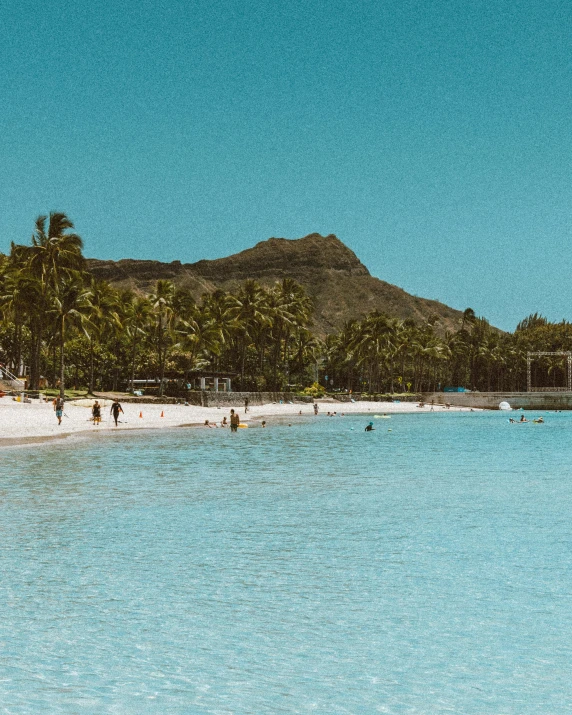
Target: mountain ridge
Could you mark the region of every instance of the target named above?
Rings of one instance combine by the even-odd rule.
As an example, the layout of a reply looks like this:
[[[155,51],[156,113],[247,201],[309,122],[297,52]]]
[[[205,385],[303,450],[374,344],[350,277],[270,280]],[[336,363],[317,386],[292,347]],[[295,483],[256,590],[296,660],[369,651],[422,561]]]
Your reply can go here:
[[[298,239],[270,238],[238,253],[224,258],[188,263],[130,259],[115,261],[87,259],[88,268],[96,278],[103,279],[120,288],[130,288],[142,293],[150,293],[158,279],[171,279],[177,286],[189,289],[197,300],[203,294],[217,289],[232,290],[246,279],[254,279],[264,285],[270,285],[289,276],[303,285],[315,304],[314,324],[316,333],[323,336],[339,330],[347,320],[360,318],[375,309],[401,319],[410,318],[420,323],[437,317],[436,329],[440,332],[457,329],[462,318],[462,312],[437,301],[413,296],[402,289],[373,276],[352,250],[333,234],[326,236],[314,233]]]

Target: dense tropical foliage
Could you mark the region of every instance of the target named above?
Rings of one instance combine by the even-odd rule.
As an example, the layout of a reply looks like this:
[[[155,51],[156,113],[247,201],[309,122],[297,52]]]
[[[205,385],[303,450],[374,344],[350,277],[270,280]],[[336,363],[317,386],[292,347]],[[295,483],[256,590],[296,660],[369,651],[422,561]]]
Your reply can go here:
[[[233,388],[239,390],[263,390],[306,389],[309,394],[323,388],[382,393],[422,392],[454,384],[480,390],[526,390],[526,351],[572,351],[572,325],[566,322],[553,324],[535,313],[521,322],[513,334],[502,333],[467,308],[456,331],[444,333],[436,329],[437,318],[421,324],[373,312],[360,320],[349,321],[340,332],[321,340],[312,334],[312,303],[301,285],[287,278],[269,287],[250,280],[231,292],[216,290],[197,301],[188,291],[166,280],[158,281],[152,293],[146,296],[96,280],[86,271],[81,238],[73,232],[73,224],[65,214],[55,212],[37,219],[30,245],[12,244],[9,256],[0,256],[0,362],[17,374],[25,367],[30,390],[38,388],[43,377],[52,386],[94,389],[126,389],[136,378],[156,378],[160,391],[180,392],[190,375],[206,371],[233,376]],[[549,356],[534,361],[534,383],[547,387],[566,385],[565,357]]]

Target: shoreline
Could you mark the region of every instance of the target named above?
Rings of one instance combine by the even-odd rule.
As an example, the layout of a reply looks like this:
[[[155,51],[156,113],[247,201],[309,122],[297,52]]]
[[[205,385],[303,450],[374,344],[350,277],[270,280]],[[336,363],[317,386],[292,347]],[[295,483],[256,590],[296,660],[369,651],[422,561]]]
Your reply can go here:
[[[52,404],[35,401],[28,403],[19,403],[6,396],[0,399],[0,448],[46,444],[54,440],[79,436],[123,434],[149,429],[158,430],[171,428],[206,429],[205,420],[220,425],[223,416],[229,417],[231,408],[172,405],[127,403],[123,405],[124,413],[120,417],[119,424],[116,428],[109,412],[109,404],[102,408],[102,423],[96,427],[91,420],[91,406],[95,400],[83,400],[75,405],[73,401],[66,403],[62,423],[58,425]],[[319,403],[321,417],[331,411],[340,414],[405,413],[455,412],[470,412],[471,408],[459,407],[444,408],[435,404],[433,411],[430,404],[420,408],[415,403],[369,402],[333,402]],[[314,417],[312,403],[294,404],[269,403],[251,407],[245,416],[244,408],[235,408],[243,422],[258,426],[261,421],[274,418]]]

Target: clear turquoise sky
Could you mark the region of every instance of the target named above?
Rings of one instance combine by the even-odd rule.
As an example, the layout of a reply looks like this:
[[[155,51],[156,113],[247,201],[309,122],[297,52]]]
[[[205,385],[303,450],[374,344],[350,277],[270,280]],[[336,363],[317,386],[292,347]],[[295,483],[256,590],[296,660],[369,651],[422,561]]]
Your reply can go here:
[[[460,309],[470,306],[502,328],[511,329],[529,312],[540,311],[552,320],[572,319],[571,270],[572,150],[572,4],[554,0],[408,0],[346,1],[118,0],[64,1],[7,0],[0,9],[0,250],[29,239],[36,215],[53,210],[65,210],[85,240],[87,256],[116,259],[130,257],[189,262],[228,255],[274,235],[295,239],[311,232],[334,233],[353,249],[373,274],[420,296],[438,299]]]

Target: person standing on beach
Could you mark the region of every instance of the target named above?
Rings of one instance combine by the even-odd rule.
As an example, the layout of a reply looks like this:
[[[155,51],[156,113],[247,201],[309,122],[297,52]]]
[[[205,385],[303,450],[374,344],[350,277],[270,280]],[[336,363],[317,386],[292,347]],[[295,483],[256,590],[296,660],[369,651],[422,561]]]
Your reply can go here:
[[[248,411],[249,401],[249,399],[250,398],[246,397],[244,402],[245,410],[245,415]]]
[[[231,432],[237,432],[238,426],[240,422],[239,414],[235,413],[234,409],[231,409],[230,420],[230,424]]]
[[[61,425],[64,405],[64,401],[62,397],[58,395],[53,401],[54,410],[56,414],[58,421],[58,425]]]
[[[92,408],[92,414],[94,425],[99,425],[99,424],[101,420],[101,407],[98,401],[99,400],[96,400]]]
[[[123,410],[120,404],[117,399],[115,399],[111,407],[111,412],[110,412],[113,416],[115,423],[116,428],[118,425],[118,421],[119,413],[123,413]]]
[[[313,410],[314,408],[314,415],[318,415],[319,408],[318,403],[314,403]]]

